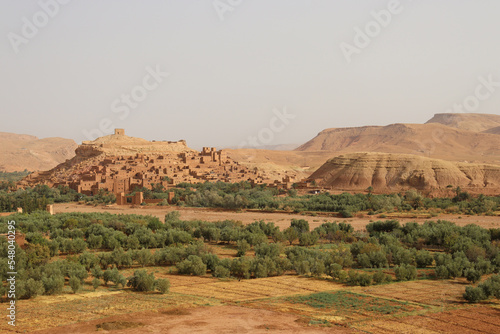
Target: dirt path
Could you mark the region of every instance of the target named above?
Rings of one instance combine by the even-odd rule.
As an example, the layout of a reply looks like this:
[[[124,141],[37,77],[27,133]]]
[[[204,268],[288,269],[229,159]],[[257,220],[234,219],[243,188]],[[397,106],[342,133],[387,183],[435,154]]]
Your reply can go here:
[[[98,330],[102,333],[111,333],[115,334],[124,333],[130,334],[155,333],[179,334],[206,333],[236,333],[241,334],[250,333],[254,334],[265,333],[356,333],[356,331],[340,327],[323,328],[319,327],[309,327],[297,316],[265,310],[260,310],[234,306],[216,306],[212,307],[201,307],[189,309],[160,310],[156,312],[141,312],[115,316],[87,322],[83,322],[34,332],[38,334],[94,333]]]

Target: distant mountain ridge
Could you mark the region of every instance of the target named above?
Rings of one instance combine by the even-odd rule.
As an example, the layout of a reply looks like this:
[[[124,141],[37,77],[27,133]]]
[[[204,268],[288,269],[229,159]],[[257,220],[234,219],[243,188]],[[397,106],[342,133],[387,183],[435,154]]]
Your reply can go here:
[[[500,115],[472,114],[462,114],[449,116],[449,114],[438,114],[425,124],[392,124],[385,126],[370,126],[343,128],[332,128],[323,130],[315,137],[297,148],[296,151],[324,151],[340,153],[369,152],[412,154],[447,160],[495,163],[500,163],[500,136],[497,135],[500,130],[494,130],[497,123],[500,124]]]
[[[500,115],[490,114],[462,113],[441,113],[439,114],[435,114],[433,118],[426,122],[426,124],[433,123],[439,123],[451,127],[463,130],[471,131],[476,132],[485,132],[489,129],[500,126]]]
[[[35,136],[2,132],[0,132],[0,171],[10,172],[27,170],[32,171],[45,170],[50,169],[74,156],[77,145],[75,140],[56,137],[46,138],[40,139]]]

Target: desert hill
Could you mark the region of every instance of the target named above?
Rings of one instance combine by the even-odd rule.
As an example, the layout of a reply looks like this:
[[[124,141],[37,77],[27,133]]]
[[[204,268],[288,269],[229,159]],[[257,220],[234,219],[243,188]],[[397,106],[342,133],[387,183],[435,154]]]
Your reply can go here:
[[[251,169],[257,168],[257,169],[270,172],[293,172],[299,180],[307,177],[331,157],[331,152],[323,151],[315,151],[311,152],[305,151],[283,151],[256,149],[227,149],[227,153],[232,159],[245,166]]]
[[[34,136],[29,135],[0,132],[0,170],[8,172],[28,170],[33,171],[50,169],[70,158],[74,156],[77,145],[73,140],[55,137],[40,139]]]
[[[483,193],[490,194],[497,193],[500,186],[500,166],[481,164],[473,164],[447,161],[412,155],[381,153],[354,153],[338,156],[329,160],[308,178],[314,180],[320,186],[351,191],[362,191],[371,186],[377,192],[393,192],[412,188],[424,191],[443,190],[458,186],[473,193]]]
[[[115,134],[117,133],[100,137],[92,141],[84,141],[75,151],[78,156],[95,156],[103,154],[108,155],[125,155],[146,154],[153,153],[157,154],[175,152],[196,152],[187,146],[184,140],[174,142],[172,141],[149,141],[145,139],[135,137],[131,137],[124,134]]]
[[[102,189],[117,193],[128,193],[137,188],[145,187],[151,189],[156,184],[160,184],[167,188],[179,183],[186,182],[194,183],[209,181],[237,182],[244,181],[267,184],[284,182],[290,184],[296,178],[296,173],[279,170],[265,170],[253,168],[240,164],[229,157],[226,150],[218,150],[205,146],[201,152],[189,148],[184,140],[174,142],[170,141],[149,141],[144,139],[126,136],[123,130],[117,129],[113,135],[104,136],[92,141],[85,141],[75,150],[76,156],[48,171],[32,173],[17,184],[21,188],[38,184],[45,184],[52,187],[59,186],[67,186],[81,193],[89,195],[94,195]]]
[[[412,154],[447,160],[458,161],[500,163],[500,136],[492,134],[475,132],[458,129],[435,123],[427,124],[393,124],[385,126],[370,126],[347,128],[336,128],[323,130],[314,138],[295,150],[300,151],[326,151],[339,153],[374,152]]]
[[[495,134],[500,135],[500,126],[492,128],[491,128],[485,131],[482,132],[484,133]]]
[[[435,114],[433,118],[426,122],[426,124],[435,123],[439,123],[454,128],[476,132],[484,132],[489,129],[500,126],[500,115],[490,114],[468,113],[438,113],[440,114]]]

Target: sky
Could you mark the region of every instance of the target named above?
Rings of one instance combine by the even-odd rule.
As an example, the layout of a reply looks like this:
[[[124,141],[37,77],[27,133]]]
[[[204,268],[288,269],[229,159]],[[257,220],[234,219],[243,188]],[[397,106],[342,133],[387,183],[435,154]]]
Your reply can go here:
[[[203,146],[236,147],[304,143],[326,128],[425,122],[436,113],[457,112],[500,113],[500,0],[384,0],[106,0],[0,0],[0,131],[47,137],[73,138],[77,143],[112,133],[114,128],[124,128],[127,135],[154,140],[186,140],[189,147],[199,148]]]

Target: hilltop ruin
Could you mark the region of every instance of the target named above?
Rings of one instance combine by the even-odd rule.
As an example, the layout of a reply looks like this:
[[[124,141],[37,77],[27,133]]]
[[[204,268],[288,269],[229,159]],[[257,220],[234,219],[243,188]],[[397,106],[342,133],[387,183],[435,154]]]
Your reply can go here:
[[[201,152],[189,148],[184,140],[174,142],[168,141],[148,141],[144,139],[126,136],[123,129],[116,129],[114,134],[102,137],[92,141],[83,142],[75,151],[76,156],[51,170],[31,174],[19,183],[19,187],[33,186],[37,184],[44,184],[51,187],[66,186],[80,193],[87,195],[95,195],[101,190],[109,191],[118,195],[127,194],[141,188],[151,189],[156,185],[161,185],[167,189],[184,182],[191,183],[223,181],[231,183],[245,181],[255,184],[267,184],[274,187],[290,189],[295,177],[291,172],[279,172],[271,173],[246,167],[228,157],[225,150],[218,150],[212,147],[204,147]]]

